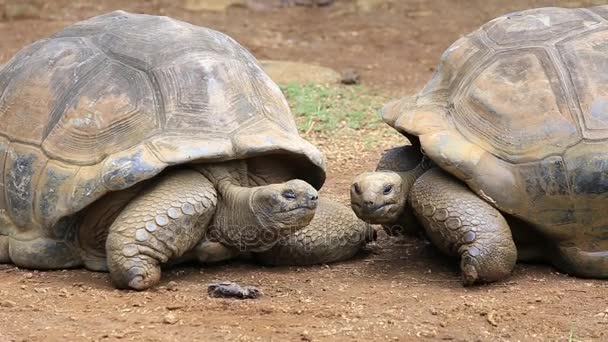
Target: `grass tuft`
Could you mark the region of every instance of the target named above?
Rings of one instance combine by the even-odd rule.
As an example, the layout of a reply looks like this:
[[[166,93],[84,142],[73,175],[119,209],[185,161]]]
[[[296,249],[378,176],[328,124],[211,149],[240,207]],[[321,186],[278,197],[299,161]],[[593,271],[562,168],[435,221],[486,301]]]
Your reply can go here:
[[[349,128],[354,130],[373,129],[382,123],[379,113],[379,110],[385,102],[386,98],[372,93],[369,89],[361,86],[337,87],[329,87],[317,84],[302,84],[292,83],[280,86],[286,96],[297,121],[300,132],[306,135],[312,132],[323,135],[328,135],[344,128]]]

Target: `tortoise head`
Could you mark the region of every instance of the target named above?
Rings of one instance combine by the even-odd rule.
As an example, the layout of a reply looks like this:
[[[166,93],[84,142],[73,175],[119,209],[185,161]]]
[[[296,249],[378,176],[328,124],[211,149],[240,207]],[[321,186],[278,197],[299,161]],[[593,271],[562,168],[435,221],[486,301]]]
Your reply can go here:
[[[354,179],[351,188],[351,207],[358,217],[367,222],[377,224],[392,224],[397,222],[407,209],[406,204],[409,193],[416,179],[433,166],[432,161],[424,156],[416,137],[411,137],[412,145],[406,145],[388,150],[381,158],[375,172],[368,172],[361,174]]]
[[[403,181],[402,176],[398,173],[390,171],[378,171],[376,172],[368,172],[361,174],[355,178],[351,187],[351,206],[353,210],[359,218],[367,222],[377,224],[394,223],[405,209],[407,195],[410,187],[408,183]]]
[[[318,194],[315,188],[306,182],[298,179],[294,179],[283,183],[266,185],[257,188],[252,197],[252,208],[255,215],[261,224],[266,227],[273,227],[273,230],[278,232],[280,236],[284,236],[294,232],[308,225],[314,216],[318,201]]]

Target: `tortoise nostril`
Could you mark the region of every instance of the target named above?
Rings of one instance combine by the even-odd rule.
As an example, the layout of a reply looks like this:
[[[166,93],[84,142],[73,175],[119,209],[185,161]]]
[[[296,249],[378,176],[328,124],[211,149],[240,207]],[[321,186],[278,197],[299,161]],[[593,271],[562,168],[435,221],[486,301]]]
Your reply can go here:
[[[316,194],[311,194],[310,196],[309,194],[309,199],[314,201],[318,200],[318,195]]]

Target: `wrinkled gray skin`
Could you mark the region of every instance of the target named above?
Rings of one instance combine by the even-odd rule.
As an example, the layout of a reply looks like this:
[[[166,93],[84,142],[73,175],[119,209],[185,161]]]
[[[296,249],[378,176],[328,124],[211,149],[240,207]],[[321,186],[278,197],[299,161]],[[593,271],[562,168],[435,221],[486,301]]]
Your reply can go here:
[[[121,288],[146,289],[160,281],[160,264],[194,249],[199,253],[212,253],[211,260],[220,260],[233,254],[219,256],[207,248],[196,248],[197,244],[206,244],[207,236],[236,254],[240,252],[259,252],[269,250],[281,238],[290,234],[309,224],[314,216],[318,201],[317,191],[305,181],[293,180],[283,183],[252,187],[243,187],[233,175],[234,166],[242,163],[234,162],[227,165],[194,165],[195,170],[178,170],[168,174],[147,187],[138,194],[123,208],[110,226],[106,244],[108,268],[116,285]],[[86,231],[96,231],[95,227],[80,227]],[[153,222],[144,217],[155,217]]]
[[[335,213],[327,220],[317,221],[311,224],[319,203],[317,191],[309,184],[300,180],[257,186],[241,186],[249,180],[242,167],[245,163],[236,161],[217,165],[194,165],[192,169],[178,170],[168,174],[147,187],[130,200],[112,222],[106,244],[108,268],[116,285],[140,290],[155,285],[160,280],[160,264],[168,262],[177,256],[179,261],[195,260],[204,263],[226,260],[247,252],[264,254],[279,257],[280,250],[287,249],[288,253],[282,256],[282,263],[299,264],[336,261],[353,256],[365,240],[364,234],[368,227],[353,216],[342,217]],[[326,240],[280,243],[283,238],[300,236],[303,227],[327,238],[333,237],[340,240],[354,234],[357,239],[351,244],[341,246],[329,244]],[[321,260],[314,260],[316,253],[310,253],[309,248],[334,251],[334,256],[321,255]],[[153,221],[142,222],[143,217],[152,217],[159,212]],[[80,227],[85,231],[96,231],[99,227]],[[339,231],[340,227],[354,228],[350,230]],[[324,206],[336,205],[323,201]],[[269,257],[260,259],[263,264]],[[343,206],[337,210],[347,211]],[[266,264],[273,264],[270,258]],[[266,179],[273,178],[267,174]]]

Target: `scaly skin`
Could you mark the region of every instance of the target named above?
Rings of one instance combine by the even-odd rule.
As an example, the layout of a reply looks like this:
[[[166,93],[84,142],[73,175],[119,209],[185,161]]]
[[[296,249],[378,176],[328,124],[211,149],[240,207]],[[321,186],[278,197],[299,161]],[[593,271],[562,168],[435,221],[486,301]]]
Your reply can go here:
[[[384,154],[378,164],[377,171],[364,173],[356,177],[351,188],[351,206],[359,218],[371,223],[382,224],[385,230],[390,233],[402,233],[414,235],[418,232],[419,227],[410,206],[407,205],[408,193],[417,178],[433,166],[432,162],[424,157],[416,146],[402,146],[402,147],[389,150]],[[404,162],[400,159],[409,159]],[[408,166],[412,168],[407,170]]]
[[[351,258],[368,242],[375,240],[375,232],[371,226],[358,219],[351,210],[338,203],[325,199],[320,199],[315,216],[309,225],[282,239],[272,248],[265,252],[259,253],[254,253],[254,258],[259,262],[266,265],[307,265],[340,261]]]
[[[291,180],[284,183],[252,187],[238,186],[242,180],[238,169],[227,169],[225,165],[211,165],[204,167],[198,165],[197,170],[187,169],[168,172],[145,186],[122,210],[110,227],[106,243],[106,250],[108,267],[115,285],[120,288],[143,290],[155,285],[160,279],[160,265],[189,257],[184,254],[199,245],[207,231],[210,239],[228,247],[227,251],[251,252],[268,250],[282,238],[309,224],[315,213],[318,195],[312,186],[302,180]],[[203,168],[210,172],[200,173]]]
[[[430,160],[425,160],[426,164],[419,163],[424,157],[418,145],[406,145],[386,150],[380,159],[375,171],[392,171],[398,174],[405,187],[410,188],[418,177],[428,169],[431,165]],[[384,230],[391,236],[401,236],[405,235],[416,236],[423,234],[422,229],[413,212],[409,206],[403,205],[403,210],[397,219],[388,219],[388,223],[382,225]]]
[[[132,288],[138,290],[146,289],[158,283],[161,273],[160,264],[165,263],[171,259],[179,257],[198,243],[204,235],[207,226],[214,214],[217,203],[217,194],[212,184],[201,174],[192,170],[179,170],[162,177],[145,189],[125,207],[110,228],[106,244],[108,266],[114,283],[118,288]]]
[[[410,192],[410,203],[417,217],[424,227],[427,235],[435,245],[446,254],[460,257],[463,280],[463,285],[471,285],[478,282],[492,282],[507,277],[511,272],[517,260],[517,251],[508,224],[500,212],[489,204],[478,197],[473,192],[460,182],[440,169],[434,168],[421,176],[414,184]]]
[[[427,235],[438,248],[447,254],[460,257],[464,285],[499,280],[509,275],[513,268],[517,258],[517,252],[508,224],[500,212],[475,194],[463,184],[434,165],[414,148],[392,153],[381,160],[381,165],[399,169],[400,172],[385,171],[364,173],[356,178],[351,189],[351,206],[359,218],[371,223],[378,223],[388,226],[401,226],[408,223],[413,212],[418,222],[422,224]],[[400,165],[418,165],[411,170],[402,172]],[[412,158],[406,162],[390,160],[392,158]],[[405,227],[405,231],[412,230]]]
[[[236,186],[227,181],[221,181],[218,186],[221,196],[221,204],[218,208],[209,233],[210,238],[229,247],[235,248],[242,252],[259,252],[267,250],[274,246],[280,239],[308,225],[313,218],[317,204],[318,194],[308,183],[300,180],[291,180],[284,183],[266,185],[252,188]],[[293,198],[286,200],[282,195],[290,192]],[[298,210],[297,214],[289,210]]]

